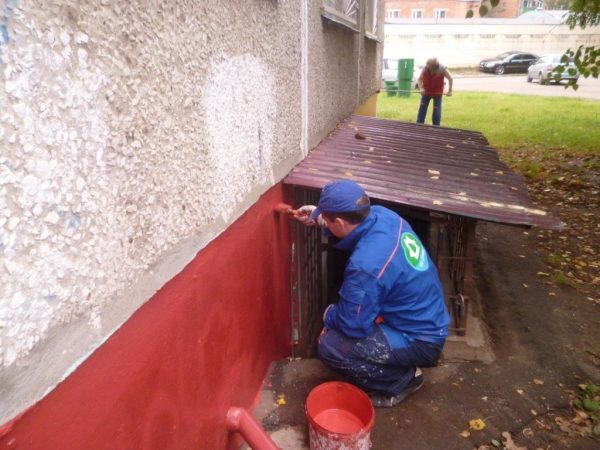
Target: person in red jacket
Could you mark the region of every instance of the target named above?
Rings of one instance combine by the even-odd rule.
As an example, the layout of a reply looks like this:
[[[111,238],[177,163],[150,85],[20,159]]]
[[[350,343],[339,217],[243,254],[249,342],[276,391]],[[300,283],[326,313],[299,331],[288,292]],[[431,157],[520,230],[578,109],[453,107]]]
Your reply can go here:
[[[442,106],[442,97],[444,94],[444,89],[445,79],[448,79],[448,90],[446,95],[451,96],[452,92],[453,79],[445,66],[441,65],[436,58],[429,58],[418,79],[418,83],[421,93],[421,100],[417,119],[417,123],[424,123],[426,117],[429,104],[432,99],[434,104],[433,108],[432,119],[433,125],[440,126]]]

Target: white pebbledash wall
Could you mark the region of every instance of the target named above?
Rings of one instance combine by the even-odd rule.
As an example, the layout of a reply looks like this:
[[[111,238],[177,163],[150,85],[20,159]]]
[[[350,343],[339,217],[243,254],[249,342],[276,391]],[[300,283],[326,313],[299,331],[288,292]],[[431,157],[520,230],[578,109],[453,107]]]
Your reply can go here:
[[[382,45],[321,20],[319,0],[222,1],[6,0],[0,2],[0,410],[0,424],[39,398],[74,369],[162,285],[180,271],[204,245],[220,233],[272,185],[280,180],[332,127],[378,88]]]

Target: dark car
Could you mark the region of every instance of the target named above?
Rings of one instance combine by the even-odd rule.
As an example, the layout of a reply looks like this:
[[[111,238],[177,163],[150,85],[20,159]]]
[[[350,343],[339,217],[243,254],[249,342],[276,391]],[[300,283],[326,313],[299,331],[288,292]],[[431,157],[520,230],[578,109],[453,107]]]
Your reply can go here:
[[[482,60],[479,65],[480,71],[487,72],[492,72],[499,75],[509,72],[520,72],[524,73],[527,72],[529,66],[539,58],[535,55],[530,53],[520,52],[507,52],[501,54],[494,58],[490,58]]]

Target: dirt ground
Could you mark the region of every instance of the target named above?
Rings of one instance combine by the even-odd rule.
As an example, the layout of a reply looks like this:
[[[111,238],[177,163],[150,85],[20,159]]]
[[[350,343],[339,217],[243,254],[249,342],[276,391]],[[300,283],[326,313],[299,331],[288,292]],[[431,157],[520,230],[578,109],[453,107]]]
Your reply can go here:
[[[438,367],[425,369],[426,383],[422,389],[394,408],[376,410],[376,422],[371,435],[374,449],[494,449],[521,450],[600,449],[600,436],[593,436],[592,427],[599,424],[572,404],[583,395],[579,385],[600,384],[600,158],[580,159],[566,155],[561,161],[544,162],[544,172],[528,180],[531,195],[538,204],[560,217],[567,226],[559,232],[511,227],[488,223],[478,223],[475,269],[476,285],[481,297],[482,315],[490,337],[494,360],[486,363],[463,359],[443,359]],[[282,448],[297,449],[307,448],[304,401],[312,386],[337,377],[315,360],[294,361],[288,360],[275,365],[268,383],[277,407],[265,413],[262,419],[263,426],[278,440]]]

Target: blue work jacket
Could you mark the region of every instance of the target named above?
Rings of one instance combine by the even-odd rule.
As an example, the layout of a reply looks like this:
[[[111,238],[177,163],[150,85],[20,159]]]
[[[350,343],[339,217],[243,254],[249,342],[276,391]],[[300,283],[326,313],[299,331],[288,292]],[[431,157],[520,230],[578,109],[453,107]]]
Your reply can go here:
[[[442,288],[436,268],[419,239],[405,219],[394,212],[381,206],[373,206],[368,217],[349,234],[336,244],[335,248],[351,252],[345,271],[339,302],[326,310],[324,321],[327,328],[335,329],[350,337],[361,338],[372,335],[377,319],[392,348],[404,347],[407,341],[418,340],[435,343],[443,343],[448,335],[449,316],[446,307]]]

